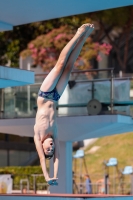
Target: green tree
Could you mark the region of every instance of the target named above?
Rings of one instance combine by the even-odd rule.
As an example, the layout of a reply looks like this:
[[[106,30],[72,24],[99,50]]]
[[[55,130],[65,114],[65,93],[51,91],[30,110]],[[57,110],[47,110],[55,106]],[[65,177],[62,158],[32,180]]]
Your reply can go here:
[[[44,35],[46,34],[55,28],[59,28],[62,26],[68,26],[70,30],[75,31],[81,24],[93,21],[96,24],[98,24],[99,29],[95,31],[95,35],[93,35],[93,42],[102,42],[103,38],[107,38],[109,43],[111,44],[116,54],[116,58],[122,71],[126,72],[126,68],[128,60],[129,48],[130,40],[130,36],[133,25],[132,19],[133,15],[133,6],[128,6],[130,7],[126,7],[96,12],[92,13],[88,13],[80,15],[68,17],[46,21],[19,26],[14,27],[14,30],[0,33],[0,64],[3,65],[10,63],[10,65],[14,67],[18,67],[18,63],[20,52],[27,48],[27,44],[31,41],[36,39],[40,35]],[[110,36],[111,31],[116,30],[117,33],[120,28],[121,32],[119,35],[118,42],[112,39],[111,34]],[[123,51],[120,47],[121,41],[125,41],[124,49],[124,57],[121,51]]]
[[[34,61],[34,65],[39,65],[46,71],[47,69],[47,71],[51,70],[54,66],[58,58],[60,53],[63,48],[70,40],[73,36],[75,32],[75,30],[71,29],[68,25],[66,26],[62,26],[59,28],[54,29],[46,34],[39,36],[28,44],[28,48],[21,53],[21,56],[24,57],[30,56],[32,57]],[[91,63],[88,62],[92,59],[95,58],[99,61],[101,59],[99,53],[100,52],[104,54],[108,55],[112,47],[108,44],[104,44],[94,43],[90,37],[89,37],[86,42],[80,55],[75,64],[75,66],[79,69],[87,69],[92,68]]]
[[[10,66],[14,67],[18,67],[19,65],[19,60],[20,52],[27,48],[27,44],[32,40],[33,40],[38,36],[44,34],[46,34],[55,28],[59,28],[60,26],[68,24],[71,29],[75,28],[77,29],[81,24],[86,22],[88,20],[86,16],[86,19],[83,15],[81,16],[76,16],[65,18],[57,19],[46,21],[38,22],[14,27],[13,31],[0,32],[0,65],[6,65],[8,62]]]
[[[99,29],[97,36],[97,40],[100,41],[103,37],[108,39],[108,41],[112,46],[112,47],[115,52],[117,61],[118,61],[120,67],[123,72],[126,72],[126,70],[128,59],[129,50],[130,38],[133,28],[133,6],[127,6],[129,7],[124,7],[120,8],[107,10],[99,12],[91,13],[91,15],[92,19],[96,21],[98,23]],[[115,30],[117,34],[120,30],[120,34],[118,35],[117,44],[116,41],[111,36],[111,32]],[[122,51],[121,45],[122,41],[124,44],[124,52],[122,53],[123,49]]]
[[[48,32],[58,25],[58,24],[57,20],[52,20],[50,21],[34,23],[20,26],[18,26],[14,27],[13,31],[0,32],[0,63],[1,65],[5,65],[8,63],[13,67],[18,67],[19,63],[19,58],[20,52],[26,48],[28,43],[32,40],[36,38],[37,36]]]

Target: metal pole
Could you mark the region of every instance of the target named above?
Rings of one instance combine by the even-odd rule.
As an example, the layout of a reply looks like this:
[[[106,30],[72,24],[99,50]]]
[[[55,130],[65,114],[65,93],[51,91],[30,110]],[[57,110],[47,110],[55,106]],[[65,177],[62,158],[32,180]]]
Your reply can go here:
[[[109,194],[108,187],[108,181],[109,183],[108,178],[109,177],[107,173],[106,172],[104,179],[105,190],[105,194]]]
[[[131,189],[130,194],[133,195],[133,174],[131,174]]]
[[[94,99],[94,82],[92,82],[92,99]]]
[[[84,156],[83,159],[85,170],[87,175],[88,174],[88,170],[87,167]]]
[[[81,195],[83,191],[82,184],[82,158],[80,158],[80,193]]]
[[[17,112],[15,111],[16,105],[16,88],[14,86],[13,90],[14,102],[14,117],[17,117]]]
[[[111,114],[113,114],[113,106],[114,94],[113,96],[114,92],[113,81],[114,76],[113,78],[113,70],[111,70],[111,92],[110,90],[111,94],[110,96],[111,108]]]
[[[27,109],[29,115],[30,113],[30,85],[28,85],[27,88]],[[28,63],[27,68],[27,70],[30,70],[30,63]]]
[[[113,167],[114,169],[114,174],[113,172],[114,177],[113,180],[114,178],[113,184],[113,189],[114,187],[113,192],[114,195],[115,193],[115,167]]]
[[[33,181],[34,193],[36,193],[36,175],[33,175]]]
[[[1,118],[4,118],[4,89],[1,89],[1,108],[0,113],[1,111],[0,115],[1,113]]]

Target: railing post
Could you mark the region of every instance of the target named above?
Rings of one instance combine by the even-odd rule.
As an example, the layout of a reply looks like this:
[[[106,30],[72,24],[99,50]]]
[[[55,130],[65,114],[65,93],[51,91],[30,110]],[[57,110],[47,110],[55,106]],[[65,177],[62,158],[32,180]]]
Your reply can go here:
[[[114,79],[113,72],[113,68],[111,71],[111,89],[110,94],[111,92],[110,97],[111,106],[110,104],[111,108],[111,114],[113,114],[113,105],[114,97],[114,93],[113,80]]]
[[[1,99],[0,112],[0,117],[3,118],[4,118],[4,89],[1,89]]]
[[[33,188],[35,195],[36,193],[36,189],[37,191],[36,184],[36,175],[33,174],[32,177],[33,175]]]

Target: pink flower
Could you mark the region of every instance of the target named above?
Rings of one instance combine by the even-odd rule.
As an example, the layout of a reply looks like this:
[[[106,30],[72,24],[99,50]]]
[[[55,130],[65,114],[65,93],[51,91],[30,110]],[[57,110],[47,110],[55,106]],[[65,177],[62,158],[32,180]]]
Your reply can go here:
[[[37,54],[33,53],[32,56],[33,59],[36,59],[37,58]]]
[[[53,39],[58,40],[62,38],[67,36],[65,35],[67,34],[62,34],[62,33],[58,35]]]
[[[37,48],[35,48],[31,51],[33,51],[33,53],[37,53]]]
[[[45,54],[46,53],[46,49],[41,49],[40,51],[40,55]]]
[[[100,45],[100,51],[106,55],[109,55],[110,52],[112,48],[113,47],[109,44],[103,43],[105,44]]]
[[[30,49],[34,48],[34,44],[30,43],[29,46]]]
[[[100,55],[97,55],[96,59],[99,63],[102,59]]]
[[[105,44],[104,42],[101,46],[104,48],[108,47],[107,46],[106,42]]]

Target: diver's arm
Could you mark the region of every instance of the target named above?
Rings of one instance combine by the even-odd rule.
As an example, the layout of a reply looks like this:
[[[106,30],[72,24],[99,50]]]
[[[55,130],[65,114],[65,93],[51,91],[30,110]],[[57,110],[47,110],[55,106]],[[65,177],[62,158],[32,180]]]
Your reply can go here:
[[[58,137],[57,136],[54,140],[55,146],[54,159],[54,178],[57,178],[58,173],[59,161],[59,148],[60,150],[59,145]]]
[[[34,139],[35,145],[39,156],[40,160],[41,167],[46,181],[48,181],[50,179],[49,176],[49,175],[46,168],[46,163],[44,154],[42,146],[41,140],[40,140],[38,135],[36,136],[35,134]]]

